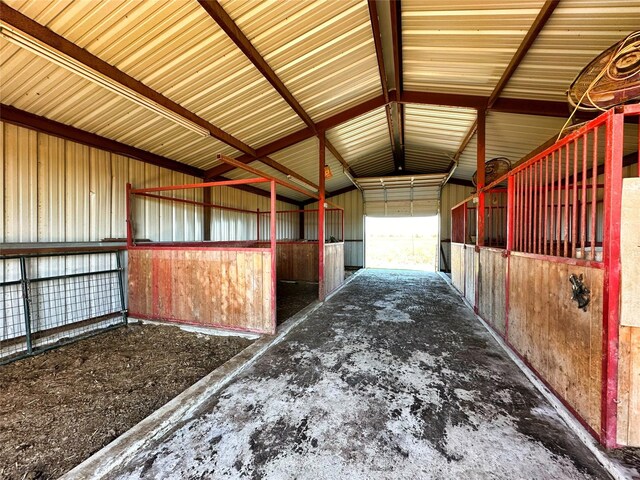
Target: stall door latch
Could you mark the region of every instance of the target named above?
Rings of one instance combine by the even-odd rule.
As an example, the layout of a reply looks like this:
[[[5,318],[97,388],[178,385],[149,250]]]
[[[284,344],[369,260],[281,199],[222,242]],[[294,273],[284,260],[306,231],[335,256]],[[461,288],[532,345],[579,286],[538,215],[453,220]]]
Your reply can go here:
[[[584,285],[583,280],[583,276],[581,273],[579,277],[572,273],[569,277],[569,281],[572,286],[572,295],[571,299],[577,302],[578,308],[586,312],[587,310],[587,306],[590,301],[590,290]]]

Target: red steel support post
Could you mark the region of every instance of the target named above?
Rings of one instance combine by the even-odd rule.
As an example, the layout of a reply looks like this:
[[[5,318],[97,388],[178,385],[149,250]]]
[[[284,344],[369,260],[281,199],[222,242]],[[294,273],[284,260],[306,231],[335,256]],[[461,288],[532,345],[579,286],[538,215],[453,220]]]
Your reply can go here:
[[[203,241],[211,241],[211,207],[203,205]],[[211,187],[203,188],[203,203],[207,204],[211,204],[212,200],[212,191]]]
[[[510,291],[509,287],[510,283],[510,253],[514,246],[514,236],[515,230],[514,226],[515,214],[514,206],[515,198],[515,175],[510,175],[508,178],[507,197],[507,230],[506,249],[505,253],[506,257],[505,288],[505,331],[504,336],[506,340],[508,338],[509,318],[509,301]]]
[[[325,261],[324,257],[325,235],[325,174],[324,170],[325,164],[325,132],[323,131],[318,134],[319,142],[319,182],[318,227],[318,263],[319,298],[321,301],[325,299],[324,274]]]
[[[260,239],[260,209],[257,209],[257,240],[259,243]]]
[[[127,239],[127,247],[133,247],[133,231],[131,217],[131,184],[127,182],[126,187],[126,217]]]
[[[477,114],[477,179],[478,203],[476,213],[477,222],[476,245],[480,246],[484,246],[485,228],[485,194],[482,190],[485,185],[485,174],[486,120],[486,111],[480,109]]]
[[[272,328],[272,333],[275,333],[277,324],[277,297],[277,273],[276,269],[277,265],[276,223],[276,211],[277,207],[276,202],[276,183],[273,179],[270,183],[270,235],[271,263],[271,274],[272,278],[271,289],[271,306]]]
[[[624,114],[613,114],[607,119],[606,130],[605,179],[603,233],[604,286],[603,293],[603,377],[601,427],[601,441],[607,449],[617,445],[617,400],[618,346],[620,304],[620,282],[621,278],[620,251],[623,141],[624,127]]]

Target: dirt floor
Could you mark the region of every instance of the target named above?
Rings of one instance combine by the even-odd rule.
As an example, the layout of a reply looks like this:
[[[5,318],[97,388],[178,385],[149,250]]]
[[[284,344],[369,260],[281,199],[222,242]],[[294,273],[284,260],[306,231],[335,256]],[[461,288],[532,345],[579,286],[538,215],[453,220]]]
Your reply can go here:
[[[194,334],[172,327],[134,324],[74,343],[35,357],[0,367],[0,479],[35,479],[56,478],[72,468],[146,417],[185,389],[248,346],[253,341],[238,337],[222,337]]]
[[[307,282],[289,282],[279,281],[277,287],[277,322],[279,325],[311,303],[317,300],[318,296],[318,284]]]

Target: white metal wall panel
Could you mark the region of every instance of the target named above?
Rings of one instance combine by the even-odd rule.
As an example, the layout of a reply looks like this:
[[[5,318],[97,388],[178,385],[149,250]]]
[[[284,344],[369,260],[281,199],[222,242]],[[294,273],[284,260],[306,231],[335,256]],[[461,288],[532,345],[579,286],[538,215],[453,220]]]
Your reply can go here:
[[[408,90],[455,93],[462,94],[489,95],[494,88],[543,5],[543,0],[531,1],[496,0],[489,2],[470,0],[443,1],[403,0],[402,5],[402,36],[404,88]]]
[[[362,267],[364,264],[364,206],[361,191],[354,188],[354,190],[329,198],[330,201],[344,208],[345,260],[345,266]],[[317,238],[317,217],[308,214],[305,219],[305,238]],[[310,210],[318,209],[318,203],[316,202],[305,206],[305,209]]]
[[[503,97],[552,100],[562,101],[566,99],[565,93],[573,80],[586,65],[604,50],[640,27],[640,3],[633,0],[562,0],[543,29],[502,93]]]

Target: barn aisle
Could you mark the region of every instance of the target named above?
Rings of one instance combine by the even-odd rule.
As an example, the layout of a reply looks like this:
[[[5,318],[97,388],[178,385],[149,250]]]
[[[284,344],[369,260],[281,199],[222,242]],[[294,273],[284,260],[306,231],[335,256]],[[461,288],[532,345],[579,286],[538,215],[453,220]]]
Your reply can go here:
[[[159,443],[141,452],[114,476],[121,478],[207,478],[419,479],[440,478],[563,479],[610,478],[567,427],[440,277],[435,274],[403,271],[366,270],[225,388],[204,403],[198,414],[175,426]]]

